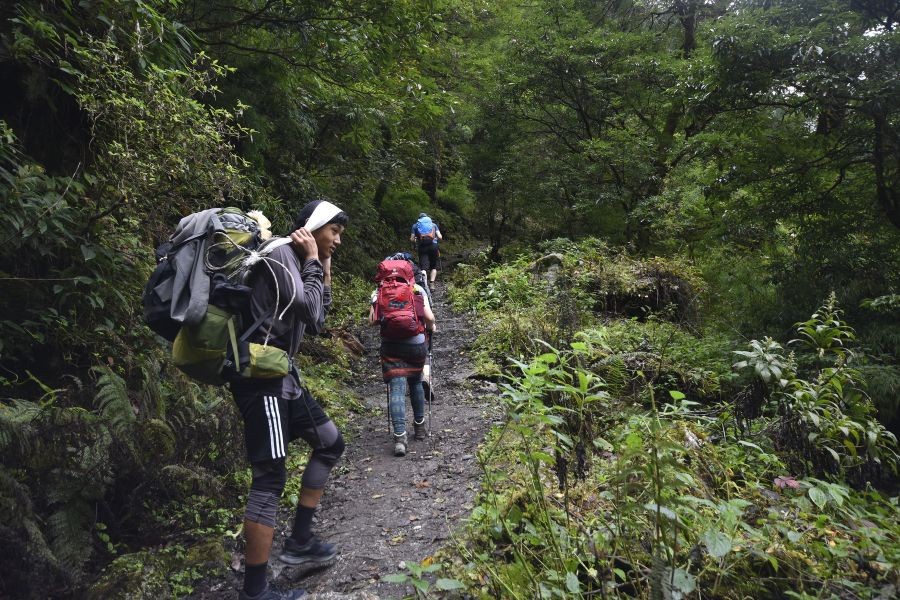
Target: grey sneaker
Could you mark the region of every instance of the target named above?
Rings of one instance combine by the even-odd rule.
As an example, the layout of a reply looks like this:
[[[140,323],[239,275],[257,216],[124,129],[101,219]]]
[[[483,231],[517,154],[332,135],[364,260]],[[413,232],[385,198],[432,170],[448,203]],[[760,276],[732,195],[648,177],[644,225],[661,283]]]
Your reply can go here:
[[[282,592],[269,587],[267,587],[257,595],[252,596],[241,590],[237,600],[295,600],[301,598],[306,595],[305,590],[301,589],[287,590]]]
[[[399,435],[394,434],[394,455],[398,457],[405,456],[407,449],[407,435],[404,431],[404,433]]]
[[[279,557],[280,561],[290,565],[296,565],[306,563],[324,563],[329,561],[335,557],[337,553],[336,547],[332,544],[325,543],[313,536],[309,541],[304,544],[300,544],[292,538],[286,539],[281,553]]]
[[[414,421],[414,440],[425,440],[427,436],[427,432],[424,417],[421,422]]]

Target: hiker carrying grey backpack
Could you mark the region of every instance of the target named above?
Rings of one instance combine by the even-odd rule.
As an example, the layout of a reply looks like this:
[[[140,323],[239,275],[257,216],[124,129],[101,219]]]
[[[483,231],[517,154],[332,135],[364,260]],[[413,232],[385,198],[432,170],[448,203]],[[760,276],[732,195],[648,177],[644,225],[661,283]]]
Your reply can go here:
[[[287,480],[286,460],[289,441],[301,438],[313,449],[303,473],[292,533],[285,541],[279,558],[283,563],[321,565],[329,562],[338,554],[335,546],[319,540],[311,531],[312,520],[330,473],[344,451],[344,441],[340,432],[310,392],[301,385],[296,369],[292,365],[289,375],[277,378],[239,378],[230,383],[235,402],[243,418],[247,453],[252,469],[252,478],[244,520],[244,530],[246,541],[244,586],[238,597],[242,600],[299,598],[302,590],[282,592],[267,587],[266,573],[280,499]],[[282,263],[287,268],[267,273],[259,270],[246,282],[250,289],[250,319],[262,319],[261,325],[250,335],[249,342],[264,342],[286,351],[291,358],[296,353],[306,331],[317,333],[323,329],[326,309],[331,303],[331,256],[339,244],[349,217],[330,202],[317,201],[308,204],[301,210],[295,222],[290,244],[275,249],[269,257]],[[282,307],[273,315],[272,306]]]

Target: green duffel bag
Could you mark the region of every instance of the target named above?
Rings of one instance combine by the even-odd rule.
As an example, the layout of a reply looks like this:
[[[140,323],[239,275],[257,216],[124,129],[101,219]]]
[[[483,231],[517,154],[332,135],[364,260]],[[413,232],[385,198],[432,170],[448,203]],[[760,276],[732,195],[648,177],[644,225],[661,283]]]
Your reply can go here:
[[[172,356],[175,366],[190,377],[202,383],[214,385],[222,385],[236,378],[281,378],[289,373],[290,362],[286,352],[273,346],[246,342],[246,338],[256,327],[251,328],[238,340],[237,332],[240,327],[240,318],[229,311],[210,304],[205,315],[197,325],[183,325],[173,343]]]
[[[285,351],[273,346],[255,343],[249,343],[249,365],[241,371],[241,376],[251,378],[281,378],[288,374],[290,367],[290,362]]]

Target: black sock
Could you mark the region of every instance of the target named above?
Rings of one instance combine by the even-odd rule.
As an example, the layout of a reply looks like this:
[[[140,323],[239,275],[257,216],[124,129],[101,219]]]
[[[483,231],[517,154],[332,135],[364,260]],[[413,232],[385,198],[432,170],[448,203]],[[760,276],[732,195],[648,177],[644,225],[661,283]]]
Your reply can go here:
[[[316,508],[310,508],[298,504],[297,506],[293,530],[291,538],[300,544],[304,544],[309,541],[312,537],[311,527],[312,521]]]
[[[253,565],[245,564],[245,572],[243,589],[246,594],[252,596],[259,595],[266,587],[266,582],[267,562],[257,565]]]

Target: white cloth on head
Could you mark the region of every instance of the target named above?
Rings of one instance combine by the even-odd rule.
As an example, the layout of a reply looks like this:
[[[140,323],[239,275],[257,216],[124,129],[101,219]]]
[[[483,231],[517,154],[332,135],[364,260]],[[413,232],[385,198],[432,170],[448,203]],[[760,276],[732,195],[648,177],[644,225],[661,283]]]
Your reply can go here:
[[[304,226],[308,231],[312,232],[320,228],[325,225],[338,214],[342,212],[340,208],[327,201],[322,201],[315,208]]]

